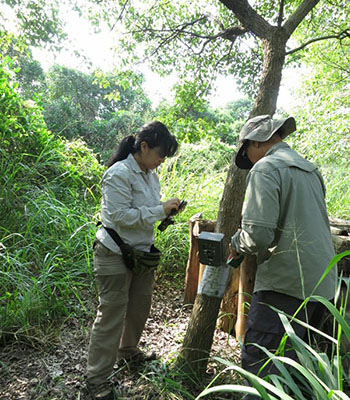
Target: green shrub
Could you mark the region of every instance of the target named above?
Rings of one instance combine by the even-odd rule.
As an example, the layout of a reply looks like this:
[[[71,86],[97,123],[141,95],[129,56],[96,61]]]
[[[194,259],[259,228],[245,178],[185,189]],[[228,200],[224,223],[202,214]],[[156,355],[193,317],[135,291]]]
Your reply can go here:
[[[98,184],[100,180],[102,169],[93,154],[81,141],[69,142],[54,137],[47,131],[42,115],[42,110],[34,103],[23,101],[18,93],[16,84],[12,83],[11,59],[0,59],[0,260],[2,267],[0,277],[0,312],[1,328],[0,337],[5,340],[12,335],[36,336],[43,337],[44,330],[64,316],[83,310],[82,291],[91,283],[90,247],[94,229],[93,218],[98,202],[100,189]]]

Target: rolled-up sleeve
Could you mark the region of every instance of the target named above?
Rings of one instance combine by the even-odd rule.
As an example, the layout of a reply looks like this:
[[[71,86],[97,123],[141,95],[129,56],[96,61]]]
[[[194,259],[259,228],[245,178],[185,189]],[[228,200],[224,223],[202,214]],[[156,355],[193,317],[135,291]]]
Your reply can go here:
[[[246,200],[242,220],[242,230],[238,232],[232,237],[231,246],[239,253],[252,255],[254,254],[265,253],[272,244],[275,238],[275,234],[278,222],[279,214],[279,187],[278,178],[273,173],[269,174],[251,171],[247,178]]]
[[[271,228],[250,225],[246,225],[242,231],[236,233],[232,238],[231,246],[239,253],[251,255],[256,254],[260,252],[265,251],[270,247],[275,237],[275,230]]]

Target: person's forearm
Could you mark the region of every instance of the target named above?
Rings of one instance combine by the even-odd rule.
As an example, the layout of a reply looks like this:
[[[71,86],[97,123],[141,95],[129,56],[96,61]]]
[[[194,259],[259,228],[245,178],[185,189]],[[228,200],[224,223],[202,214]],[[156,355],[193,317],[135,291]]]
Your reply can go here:
[[[137,227],[143,228],[149,226],[162,219],[166,216],[162,205],[158,205],[153,207],[148,207],[144,206],[137,208],[122,208],[117,207],[116,209],[109,213],[109,218],[116,224],[120,226],[139,228]]]
[[[232,248],[236,250],[240,254],[244,254],[251,255],[256,254],[260,252],[265,251],[269,248],[274,239],[274,229],[264,227],[254,226],[243,226],[243,229],[239,231],[233,236],[231,240],[231,244]]]

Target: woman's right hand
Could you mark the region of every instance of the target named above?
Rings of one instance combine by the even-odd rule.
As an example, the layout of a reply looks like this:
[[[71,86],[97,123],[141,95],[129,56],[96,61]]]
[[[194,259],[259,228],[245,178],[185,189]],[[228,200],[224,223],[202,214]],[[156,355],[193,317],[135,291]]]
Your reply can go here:
[[[171,198],[162,204],[164,209],[165,214],[167,215],[171,214],[170,213],[173,209],[177,210],[180,203],[180,200],[177,198]]]

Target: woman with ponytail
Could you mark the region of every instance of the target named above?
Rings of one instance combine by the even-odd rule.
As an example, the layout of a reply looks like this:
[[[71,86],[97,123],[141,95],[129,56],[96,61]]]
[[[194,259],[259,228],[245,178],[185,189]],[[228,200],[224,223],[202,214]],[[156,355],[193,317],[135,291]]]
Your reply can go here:
[[[154,272],[136,273],[124,263],[121,250],[108,231],[113,230],[119,235],[123,242],[138,250],[150,253],[154,238],[154,223],[165,218],[174,210],[178,209],[180,202],[178,198],[172,198],[162,203],[160,199],[160,184],[155,170],[166,158],[174,155],[178,146],[176,139],[161,122],[154,121],[145,125],[134,135],[124,138],[108,164],[108,168],[102,179],[101,227],[97,232],[94,244],[94,269],[99,298],[97,315],[92,328],[88,353],[87,374],[87,386],[93,399],[108,400],[117,398],[114,386],[109,381],[116,360],[125,360],[134,364],[155,359],[155,353],[145,354],[137,347],[150,310],[154,278]]]

